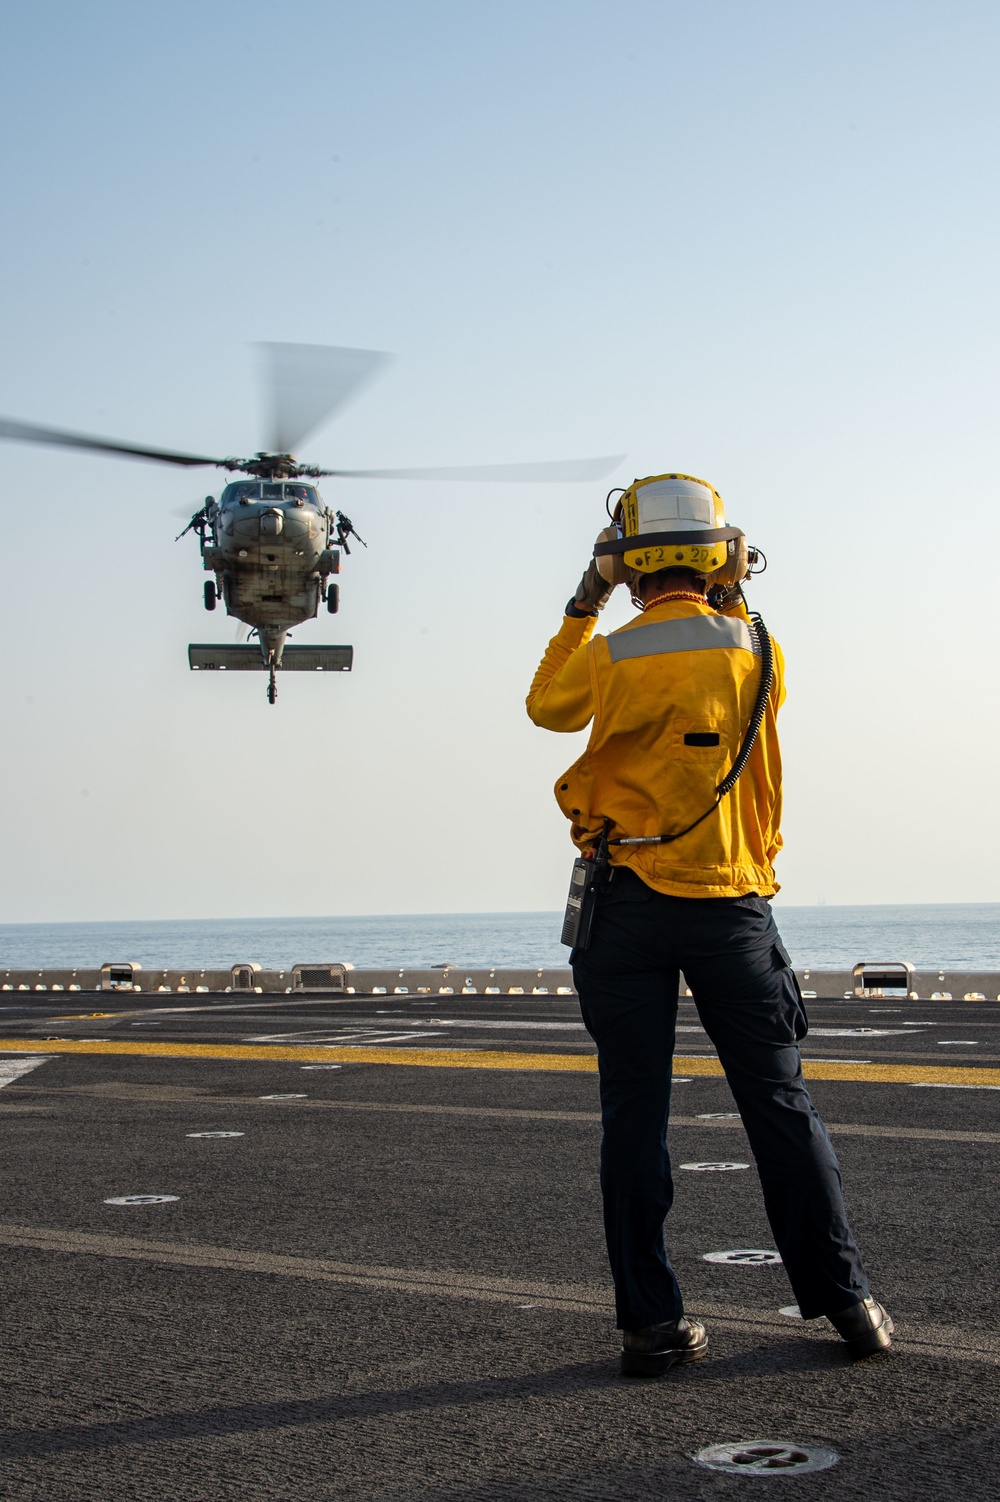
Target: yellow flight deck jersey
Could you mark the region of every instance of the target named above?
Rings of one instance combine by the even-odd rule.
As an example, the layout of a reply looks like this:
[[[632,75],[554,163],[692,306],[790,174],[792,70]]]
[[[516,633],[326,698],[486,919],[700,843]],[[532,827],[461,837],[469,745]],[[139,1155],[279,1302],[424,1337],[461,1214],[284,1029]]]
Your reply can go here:
[[[760,681],[761,662],[743,605],[722,615],[705,604],[687,598],[658,604],[610,635],[592,635],[597,618],[565,618],[536,672],[527,700],[528,716],[540,727],[561,732],[580,731],[593,722],[586,751],[556,783],[556,801],[572,823],[572,839],[582,851],[592,847],[607,818],[613,822],[608,838],[676,833],[714,805],[716,788],[734,763],[750,720]],[[763,720],[749,760],[734,788],[702,823],[670,845],[611,846],[610,863],[630,866],[648,886],[669,895],[701,898],[775,894],[773,859],[780,848],[781,768],[775,716],[784,698],[784,666],[781,651],[774,642],[774,680]]]

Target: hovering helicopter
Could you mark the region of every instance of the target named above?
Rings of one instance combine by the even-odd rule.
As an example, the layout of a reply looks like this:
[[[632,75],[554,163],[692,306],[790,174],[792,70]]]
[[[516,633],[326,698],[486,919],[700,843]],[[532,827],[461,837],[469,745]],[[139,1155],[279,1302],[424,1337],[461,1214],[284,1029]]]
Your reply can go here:
[[[338,610],[341,554],[350,555],[350,538],[366,546],[346,513],[328,509],[313,481],[326,477],[481,482],[576,482],[604,478],[624,456],[551,463],[404,469],[334,470],[300,463],[292,450],[373,378],[393,357],[380,352],[339,347],[272,343],[262,345],[270,404],[269,447],[248,459],[208,457],[136,445],[0,418],[0,438],[149,460],[184,467],[211,466],[249,477],[226,484],[219,497],[207,496],[177,540],[192,531],[198,536],[204,569],[215,576],[204,581],[204,608],[213,612],[220,597],[228,614],[248,625],[258,644],[189,645],[189,667],[194,670],[262,670],[268,673],[267,702],[277,701],[276,673],[281,670],[349,671],[354,663],[352,646],[289,646],[285,640],[291,628],[316,617],[322,603],[332,615]]]

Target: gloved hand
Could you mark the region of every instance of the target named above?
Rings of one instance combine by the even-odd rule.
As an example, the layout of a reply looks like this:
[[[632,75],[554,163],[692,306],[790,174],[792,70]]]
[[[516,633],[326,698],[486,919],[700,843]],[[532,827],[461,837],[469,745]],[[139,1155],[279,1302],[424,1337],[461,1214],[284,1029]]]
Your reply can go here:
[[[604,607],[612,592],[614,586],[599,573],[597,559],[591,561],[582,578],[574,596],[567,604],[565,614],[575,618],[596,616]]]

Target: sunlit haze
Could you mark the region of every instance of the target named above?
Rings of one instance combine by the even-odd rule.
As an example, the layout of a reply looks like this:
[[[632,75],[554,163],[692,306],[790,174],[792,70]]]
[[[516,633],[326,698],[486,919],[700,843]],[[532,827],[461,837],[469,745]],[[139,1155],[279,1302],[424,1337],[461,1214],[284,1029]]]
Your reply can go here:
[[[197,542],[173,538],[221,474],[5,444],[3,921],[555,909],[563,904],[572,850],[551,786],[585,741],[536,730],[524,714],[525,690],[602,526],[607,488],[671,469],[708,478],[771,566],[749,593],[787,654],[783,903],[996,902],[999,817],[991,778],[1000,728],[996,665],[998,244],[996,6],[965,3],[520,0],[129,4],[38,0],[6,9],[1,414],[139,442],[212,454],[250,453],[264,442],[253,343],[271,339],[393,351],[388,372],[303,446],[302,459],[342,468],[491,463],[627,454],[607,482],[574,486],[324,482],[324,499],[350,514],[367,543],[344,562],[340,612],[296,629],[295,642],[353,643],[353,675],[285,675],[270,709],[262,676],[189,673],[187,643],[236,640],[236,622],[204,611]],[[616,595],[602,622],[612,628],[632,613]]]

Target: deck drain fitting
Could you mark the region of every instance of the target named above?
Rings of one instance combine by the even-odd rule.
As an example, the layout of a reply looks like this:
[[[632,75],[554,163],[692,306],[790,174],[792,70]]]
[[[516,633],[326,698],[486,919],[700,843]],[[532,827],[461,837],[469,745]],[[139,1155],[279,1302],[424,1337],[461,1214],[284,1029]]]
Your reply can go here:
[[[759,1249],[736,1249],[736,1250],[713,1252],[702,1255],[702,1259],[712,1263],[743,1266],[781,1265],[782,1259],[776,1251]]]
[[[156,1205],[171,1202],[177,1202],[180,1197],[175,1195],[140,1194],[104,1199],[104,1203],[109,1205],[130,1207],[137,1206]]]
[[[683,1163],[679,1165],[681,1169],[697,1172],[728,1172],[748,1169],[750,1165],[746,1163],[726,1161],[707,1161],[705,1162],[695,1162]]]
[[[708,1446],[699,1451],[692,1457],[698,1465],[731,1474],[774,1476],[825,1470],[837,1464],[840,1458],[836,1452],[826,1446],[790,1444],[782,1441],[768,1440],[754,1440]]]
[[[240,1131],[202,1131],[187,1133],[186,1136],[193,1139],[221,1139],[242,1138],[245,1134]]]

